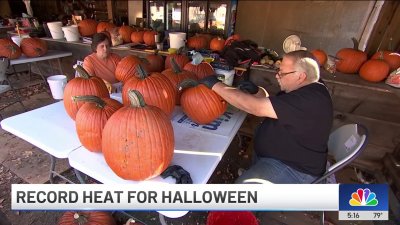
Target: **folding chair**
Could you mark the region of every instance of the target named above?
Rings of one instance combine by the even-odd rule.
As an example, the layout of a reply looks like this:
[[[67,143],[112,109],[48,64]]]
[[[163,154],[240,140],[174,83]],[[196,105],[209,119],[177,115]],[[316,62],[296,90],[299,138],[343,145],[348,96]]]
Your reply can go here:
[[[340,127],[332,132],[329,137],[328,144],[328,155],[332,157],[335,162],[327,168],[326,172],[319,178],[312,182],[313,184],[320,183],[324,183],[326,179],[330,176],[334,174],[349,164],[358,157],[367,144],[368,136],[368,130],[363,125],[357,124],[348,124]],[[322,211],[320,225],[324,225],[324,212]]]
[[[10,64],[10,60],[9,59],[4,57],[0,57],[0,94],[2,94],[8,91],[12,91],[14,93],[15,97],[6,100],[5,105],[0,108],[0,110],[2,110],[14,104],[15,103],[19,102],[25,111],[26,111],[26,109],[19,95],[15,90],[8,78],[6,73],[8,68]],[[1,113],[0,115],[0,119],[2,119]]]

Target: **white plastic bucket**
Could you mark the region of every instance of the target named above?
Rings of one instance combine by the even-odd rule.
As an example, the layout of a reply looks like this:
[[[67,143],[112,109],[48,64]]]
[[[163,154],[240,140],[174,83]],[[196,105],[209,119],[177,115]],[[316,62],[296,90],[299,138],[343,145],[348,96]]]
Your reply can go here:
[[[55,75],[47,78],[52,95],[54,99],[63,99],[63,95],[64,89],[67,83],[67,77],[64,75]]]
[[[185,46],[186,34],[187,33],[179,32],[170,32],[169,34],[170,44],[170,48],[180,49],[178,48]]]
[[[235,70],[231,70],[227,71],[228,70],[215,69],[215,74],[220,75],[224,75],[224,78],[223,83],[227,85],[232,86],[234,78],[235,72]]]
[[[60,39],[64,38],[64,34],[61,28],[62,26],[62,22],[58,21],[56,22],[48,22],[47,25],[51,34],[53,39]]]
[[[79,41],[80,34],[77,25],[71,25],[73,26],[68,26],[62,27],[62,31],[64,32],[66,40],[69,42],[75,41]]]

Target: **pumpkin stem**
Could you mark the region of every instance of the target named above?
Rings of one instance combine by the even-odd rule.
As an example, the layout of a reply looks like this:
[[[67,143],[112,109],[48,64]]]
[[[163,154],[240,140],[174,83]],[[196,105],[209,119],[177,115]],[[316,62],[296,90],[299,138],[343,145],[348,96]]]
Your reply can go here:
[[[137,77],[142,80],[143,80],[149,76],[149,75],[146,70],[141,66],[143,65],[138,64],[137,69],[138,73]]]
[[[199,82],[195,80],[191,79],[187,79],[183,80],[183,81],[179,83],[178,87],[178,91],[182,91],[182,90],[190,87],[194,87],[200,84],[199,83]]]
[[[179,66],[176,62],[174,58],[171,57],[170,60],[172,68],[175,74],[178,74],[182,72],[182,71]]]
[[[355,50],[359,50],[359,43],[357,39],[353,37],[352,38],[353,43],[353,47]]]
[[[80,65],[74,65],[73,67],[78,73],[79,77],[86,78],[84,79],[89,79],[90,77],[90,76],[86,70]]]
[[[137,108],[146,106],[146,104],[142,95],[139,91],[135,90],[129,90],[128,93],[129,102],[130,102],[132,107],[136,107]]]
[[[383,51],[379,51],[379,55],[378,59],[383,60],[384,59],[384,55]]]
[[[75,219],[78,224],[79,225],[83,225],[87,224],[88,221],[87,216],[84,215],[77,212],[74,215],[74,221]]]
[[[73,96],[72,99],[74,102],[81,101],[90,102],[95,103],[97,107],[102,108],[104,108],[106,104],[106,102],[99,97],[97,96],[91,95],[87,95],[85,96]]]

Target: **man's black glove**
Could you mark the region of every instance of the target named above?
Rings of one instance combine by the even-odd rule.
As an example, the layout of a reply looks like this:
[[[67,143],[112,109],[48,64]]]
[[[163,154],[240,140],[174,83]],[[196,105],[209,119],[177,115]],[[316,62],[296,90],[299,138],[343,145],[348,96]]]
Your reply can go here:
[[[171,165],[173,166],[169,166],[164,172],[162,172],[160,176],[164,179],[167,177],[171,176],[176,179],[176,184],[192,184],[193,182],[191,178],[189,173],[180,166],[176,165]]]
[[[199,79],[199,83],[203,84],[209,88],[209,89],[213,89],[211,88],[217,83],[222,81],[218,79],[217,76],[213,75],[209,75],[211,76],[208,76],[200,80]]]
[[[254,84],[253,82],[249,81],[241,81],[238,86],[239,89],[250,94],[256,94],[258,92],[259,88],[259,87]]]

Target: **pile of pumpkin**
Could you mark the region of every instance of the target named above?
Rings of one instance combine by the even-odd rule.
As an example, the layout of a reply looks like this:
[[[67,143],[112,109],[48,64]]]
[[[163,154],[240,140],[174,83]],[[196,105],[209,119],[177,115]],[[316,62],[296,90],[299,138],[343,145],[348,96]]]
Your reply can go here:
[[[336,54],[336,69],[340,72],[347,74],[356,74],[358,73],[361,78],[367,81],[374,82],[380,82],[384,80],[390,73],[400,67],[400,54],[395,52],[389,51],[379,51],[372,55],[371,59],[368,59],[367,53],[358,49],[358,41],[353,38],[354,46],[353,48],[344,48],[339,50]],[[327,54],[321,49],[311,51],[317,60],[320,65],[324,65],[327,60]]]
[[[207,63],[203,62],[194,66],[185,55],[175,54],[167,56],[165,60],[159,55],[151,54],[144,60],[132,55],[125,56],[118,64],[114,76],[123,83],[122,95],[123,105],[115,100],[111,99],[107,87],[99,77],[90,76],[81,66],[74,66],[80,75],[67,83],[64,92],[64,105],[68,114],[76,123],[77,134],[83,146],[94,152],[102,152],[108,165],[121,178],[131,180],[145,180],[159,175],[168,167],[172,159],[174,148],[174,135],[172,125],[170,120],[175,106],[180,104],[184,112],[196,123],[205,124],[212,122],[226,111],[227,105],[218,94],[201,84],[197,80],[214,73],[212,67]]]
[[[0,55],[1,57],[5,57],[11,59],[18,59],[23,54],[27,56],[28,57],[37,57],[42,56],[46,54],[48,50],[47,43],[39,38],[34,38],[28,37],[30,38],[23,38],[20,44],[20,47],[11,40],[10,38],[6,38],[0,39]]]

